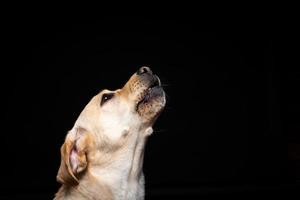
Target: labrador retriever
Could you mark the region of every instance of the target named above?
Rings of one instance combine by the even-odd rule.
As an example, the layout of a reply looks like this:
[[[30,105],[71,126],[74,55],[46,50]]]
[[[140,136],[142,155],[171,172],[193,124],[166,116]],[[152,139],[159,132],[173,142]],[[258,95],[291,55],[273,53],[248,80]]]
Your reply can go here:
[[[133,74],[123,88],[114,91],[104,90],[92,98],[80,114],[73,127],[68,133],[61,148],[61,163],[58,172],[56,180],[62,184],[59,190],[55,195],[55,200],[73,200],[82,199],[105,200],[137,200],[144,199],[144,178],[142,170],[143,163],[144,149],[147,138],[153,131],[152,126],[163,109],[166,103],[165,93],[161,85],[160,80],[148,67],[141,67],[137,72]]]

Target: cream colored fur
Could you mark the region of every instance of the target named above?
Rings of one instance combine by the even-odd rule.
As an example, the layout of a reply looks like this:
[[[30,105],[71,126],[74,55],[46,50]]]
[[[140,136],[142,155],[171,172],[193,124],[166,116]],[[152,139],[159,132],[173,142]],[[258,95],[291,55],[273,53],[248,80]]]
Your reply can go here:
[[[120,89],[114,91],[104,90],[92,98],[83,110],[76,121],[73,128],[68,133],[64,143],[61,148],[61,163],[56,180],[63,184],[55,196],[55,200],[73,200],[82,199],[105,200],[139,200],[144,199],[144,178],[142,170],[143,163],[144,149],[147,138],[153,132],[152,127],[159,114],[165,106],[165,95],[161,87],[158,77],[153,74],[149,68],[145,67],[140,69],[140,73],[135,73],[125,85]],[[155,82],[158,84],[158,89],[151,93],[151,88]],[[106,98],[107,94],[112,94],[113,97]]]

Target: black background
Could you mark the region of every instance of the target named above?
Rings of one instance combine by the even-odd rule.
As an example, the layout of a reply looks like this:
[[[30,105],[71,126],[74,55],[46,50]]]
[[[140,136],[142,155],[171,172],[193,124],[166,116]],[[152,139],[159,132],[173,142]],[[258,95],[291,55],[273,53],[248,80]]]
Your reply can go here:
[[[296,193],[299,176],[299,156],[296,152],[299,144],[299,98],[297,94],[299,81],[299,71],[286,67],[278,66],[279,58],[276,54],[279,36],[272,21],[263,19],[253,21],[249,20],[236,21],[231,23],[221,18],[215,21],[209,19],[193,17],[171,17],[160,19],[147,16],[103,16],[96,19],[86,21],[70,17],[58,19],[20,16],[5,28],[6,35],[3,39],[7,44],[5,57],[9,62],[1,73],[2,105],[1,166],[1,198],[12,198],[51,199],[60,186],[55,179],[60,161],[59,150],[66,133],[73,125],[80,112],[93,95],[103,88],[114,89],[120,88],[137,69],[144,65],[149,66],[161,79],[168,97],[167,106],[154,127],[155,132],[151,137],[146,147],[144,169],[146,180],[146,199],[165,199],[169,197],[194,197],[237,196],[241,197],[263,195],[267,197],[280,195],[284,197]]]

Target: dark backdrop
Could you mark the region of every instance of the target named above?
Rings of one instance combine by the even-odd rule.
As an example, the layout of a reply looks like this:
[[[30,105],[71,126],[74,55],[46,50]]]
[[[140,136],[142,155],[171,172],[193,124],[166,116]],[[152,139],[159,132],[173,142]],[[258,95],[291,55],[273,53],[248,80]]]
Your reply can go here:
[[[5,56],[9,61],[2,73],[2,107],[1,162],[1,196],[10,198],[14,197],[51,198],[59,186],[55,179],[60,161],[59,150],[66,133],[73,125],[80,112],[91,97],[103,88],[114,89],[120,88],[139,67],[145,65],[150,67],[160,76],[168,97],[167,107],[154,127],[155,131],[147,144],[144,167],[146,179],[146,193],[148,199],[173,197],[231,195],[286,195],[296,191],[296,180],[299,175],[299,157],[296,152],[299,139],[299,99],[295,93],[299,79],[299,73],[288,68],[280,68],[274,52],[278,43],[276,32],[270,21],[246,21],[230,24],[225,20],[210,21],[193,17],[184,19],[180,18],[156,19],[149,17],[113,17],[109,16],[87,22],[74,19],[27,18],[19,17],[5,29],[7,35],[4,39],[8,45]]]

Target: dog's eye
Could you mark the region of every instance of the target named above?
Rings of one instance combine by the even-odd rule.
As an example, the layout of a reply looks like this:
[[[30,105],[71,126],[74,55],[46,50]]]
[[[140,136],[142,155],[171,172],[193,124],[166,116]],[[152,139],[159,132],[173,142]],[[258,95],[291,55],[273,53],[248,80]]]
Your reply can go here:
[[[103,94],[102,97],[100,105],[102,106],[103,104],[112,98],[113,98],[114,94],[115,93],[105,93],[107,94]]]

